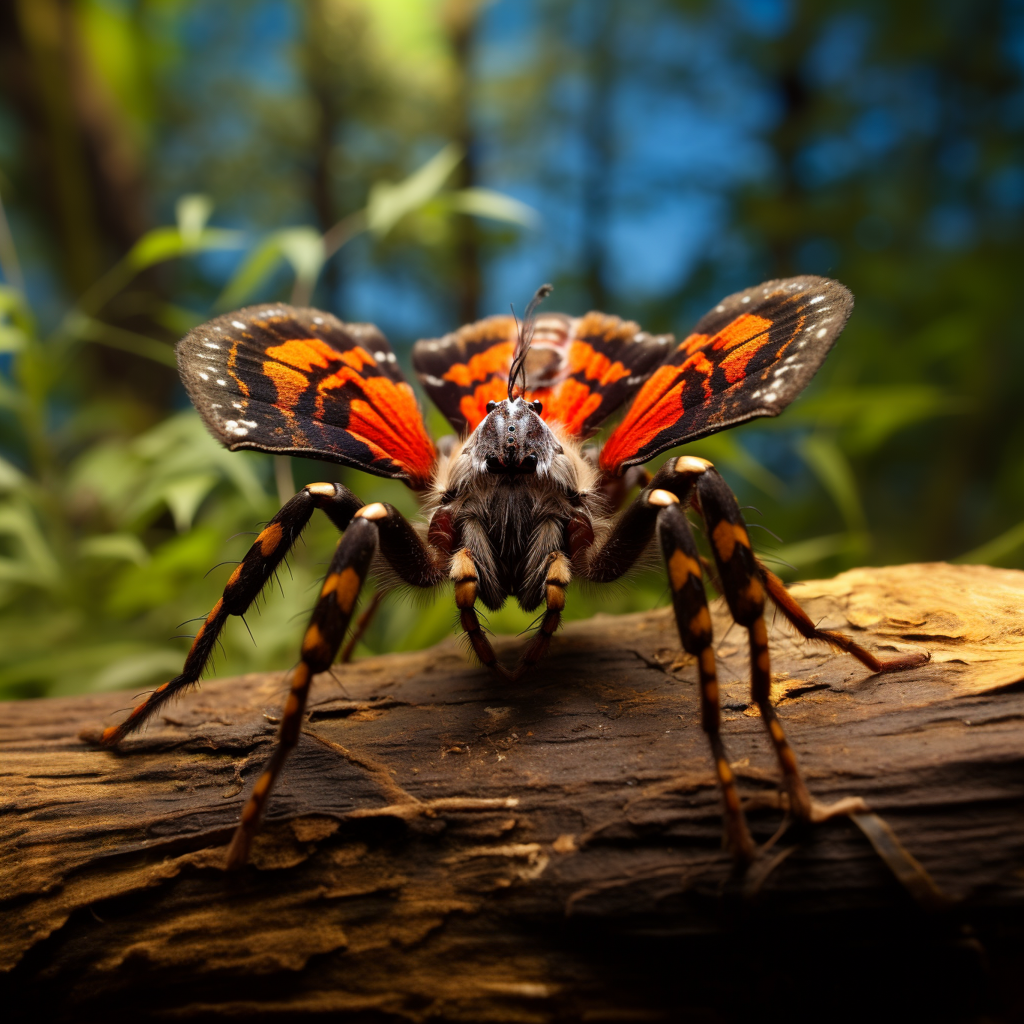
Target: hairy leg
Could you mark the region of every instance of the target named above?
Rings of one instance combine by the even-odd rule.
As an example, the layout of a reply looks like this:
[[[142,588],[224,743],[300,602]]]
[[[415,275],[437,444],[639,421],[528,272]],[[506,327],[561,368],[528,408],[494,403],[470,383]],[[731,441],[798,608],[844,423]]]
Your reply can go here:
[[[808,615],[787,590],[782,580],[758,561],[759,567],[769,596],[788,621],[808,640],[822,642],[837,650],[850,654],[875,673],[883,673],[901,671],[921,665],[931,660],[928,651],[915,652],[882,660],[847,636],[837,631],[818,629]]]
[[[315,483],[306,486],[289,500],[258,536],[227,582],[222,595],[199,628],[180,674],[156,689],[120,723],[104,730],[101,741],[104,746],[113,746],[144,723],[154,711],[184,689],[198,682],[204,672],[221,630],[230,615],[244,615],[262,591],[307,524],[316,508],[322,509],[343,532],[362,503],[352,492],[339,483]]]
[[[701,725],[708,738],[722,795],[727,845],[736,859],[745,863],[753,860],[755,849],[741,807],[738,793],[720,732],[721,723],[718,685],[712,639],[712,627],[702,575],[699,553],[689,524],[676,496],[661,489],[652,499],[652,503],[660,508],[658,519],[658,534],[671,589],[677,627],[684,650],[697,658],[701,697]]]
[[[565,591],[571,579],[571,563],[569,558],[563,551],[555,551],[547,556],[544,585],[545,611],[542,622],[537,632],[523,653],[512,676],[517,679],[525,672],[537,664],[547,652],[552,637],[560,625],[562,611],[565,605]]]

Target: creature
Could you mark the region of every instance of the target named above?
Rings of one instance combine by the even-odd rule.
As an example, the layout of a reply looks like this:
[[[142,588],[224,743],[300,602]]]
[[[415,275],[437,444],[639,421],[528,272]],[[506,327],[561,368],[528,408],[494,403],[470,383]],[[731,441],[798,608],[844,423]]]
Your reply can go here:
[[[704,575],[713,574],[736,623],[749,633],[752,692],[775,750],[792,815],[817,821],[836,811],[811,799],[769,696],[771,676],[764,608],[769,598],[802,636],[851,654],[874,672],[898,671],[928,660],[926,652],[882,660],[841,633],[820,630],[755,555],[736,499],[711,462],[691,456],[671,457],[651,477],[641,466],[668,449],[759,416],[775,416],[805,388],[852,313],[853,295],[835,280],[804,276],[771,281],[729,296],[703,317],[684,340],[646,334],[634,323],[593,311],[581,317],[535,313],[550,286],[539,289],[521,325],[511,316],[492,316],[441,338],[417,342],[412,361],[424,388],[460,435],[437,451],[385,337],[370,324],[347,324],[316,310],[264,304],[219,317],[191,331],[177,346],[180,371],[193,401],[213,435],[231,450],[248,449],[319,459],[402,480],[420,495],[426,523],[413,525],[388,503],[366,504],[339,482],[312,483],[291,498],[257,537],[194,638],[181,673],[155,690],[119,724],[104,730],[102,743],[114,746],[168,701],[201,678],[227,616],[246,613],[319,507],[342,532],[293,669],[276,748],[250,794],[228,853],[229,866],[243,865],[276,779],[298,738],[311,681],[334,661],[371,565],[405,586],[436,588],[451,580],[463,630],[484,667],[510,681],[539,663],[556,632],[572,578],[607,584],[626,574],[657,535],[669,579],[681,646],[697,660],[702,716],[722,794],[727,845],[740,863],[756,856],[720,733],[718,690]],[[500,665],[474,607],[499,608],[511,596],[527,611],[544,606],[540,626],[512,670]],[[582,446],[604,420],[625,405],[625,415],[598,452]],[[701,556],[685,512],[689,507],[703,520],[714,564]],[[623,509],[627,492],[638,483],[641,492]]]

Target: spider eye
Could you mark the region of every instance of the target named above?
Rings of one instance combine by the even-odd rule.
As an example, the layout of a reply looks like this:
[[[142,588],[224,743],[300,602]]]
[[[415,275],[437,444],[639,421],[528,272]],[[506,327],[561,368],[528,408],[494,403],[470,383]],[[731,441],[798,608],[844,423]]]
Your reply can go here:
[[[488,401],[486,405],[486,412],[491,413],[496,407],[497,403],[494,401]]]
[[[542,402],[538,400],[534,400],[534,401],[530,403],[532,408],[538,415],[541,414],[543,407]]]

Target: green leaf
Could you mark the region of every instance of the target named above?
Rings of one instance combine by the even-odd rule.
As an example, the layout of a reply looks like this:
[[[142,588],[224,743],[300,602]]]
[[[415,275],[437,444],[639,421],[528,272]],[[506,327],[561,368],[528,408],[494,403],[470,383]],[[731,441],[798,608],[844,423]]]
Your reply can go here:
[[[790,565],[794,569],[813,564],[838,555],[858,554],[864,550],[868,539],[864,535],[851,533],[836,533],[789,544],[772,551],[769,561],[779,560]],[[784,575],[786,567],[770,566],[779,574]],[[760,557],[766,558],[763,552]]]
[[[177,227],[161,227],[150,231],[138,240],[125,258],[126,265],[135,273],[161,262],[203,251],[241,248],[246,241],[243,232],[220,229],[205,229],[190,237],[184,237]]]
[[[276,235],[270,235],[257,246],[250,250],[216,301],[215,306],[219,309],[235,308],[243,304],[272,272],[282,257],[281,251]]]
[[[175,209],[178,231],[183,244],[187,246],[194,246],[198,244],[204,229],[214,207],[213,201],[209,196],[202,194],[187,194],[180,197],[176,202]]]
[[[996,564],[1017,551],[1024,545],[1024,521],[982,545],[952,560],[956,563],[973,564]]]
[[[798,402],[786,413],[785,425],[792,426],[798,421],[811,422],[820,427],[828,426],[844,429],[844,442],[853,451],[863,455],[876,450],[894,434],[905,427],[937,416],[958,414],[966,411],[966,403],[931,385],[906,385],[848,388],[830,388],[827,393]]]
[[[202,473],[191,476],[177,479],[165,485],[159,494],[168,506],[174,519],[176,528],[179,532],[184,532],[191,526],[199,507],[218,482],[218,475],[211,473]]]
[[[311,227],[297,227],[277,232],[278,244],[281,252],[291,265],[298,281],[310,291],[315,284],[325,261],[324,243],[319,231]]]
[[[8,461],[0,457],[0,491],[9,491],[19,487],[25,482],[25,478],[24,474]]]
[[[814,434],[802,439],[797,446],[799,452],[839,509],[850,532],[859,535],[866,534],[866,521],[853,470],[845,454],[831,437],[823,434]]]
[[[174,347],[141,334],[107,324],[78,312],[73,312],[65,319],[65,327],[70,335],[139,356],[173,368],[178,367]]]
[[[26,333],[18,328],[0,323],[0,353],[11,353],[18,352],[24,349],[28,343],[28,337]]]
[[[539,227],[541,219],[537,210],[525,203],[499,192],[483,188],[468,188],[453,193],[445,197],[449,201],[451,208],[459,212],[488,219],[510,223],[533,229]]]
[[[367,227],[379,239],[385,237],[403,217],[421,207],[438,193],[463,157],[463,149],[454,143],[446,146],[416,171],[400,183],[380,182],[371,187],[366,207]]]
[[[94,536],[84,539],[78,546],[81,557],[129,561],[137,565],[145,565],[150,559],[149,552],[136,535],[124,532]]]
[[[0,579],[16,580],[46,589],[56,586],[60,579],[60,569],[58,561],[31,508],[23,499],[16,498],[0,506],[0,534],[14,539],[19,557],[0,559]]]

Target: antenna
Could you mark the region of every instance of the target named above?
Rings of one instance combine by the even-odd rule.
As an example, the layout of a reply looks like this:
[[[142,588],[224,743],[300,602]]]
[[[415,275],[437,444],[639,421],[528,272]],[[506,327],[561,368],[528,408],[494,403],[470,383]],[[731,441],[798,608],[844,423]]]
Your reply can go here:
[[[508,378],[508,397],[509,401],[525,392],[526,386],[526,377],[525,362],[533,337],[536,318],[536,311],[541,302],[554,290],[552,284],[543,284],[537,290],[527,307],[521,325],[517,320],[518,337]],[[515,319],[514,307],[512,312]]]

